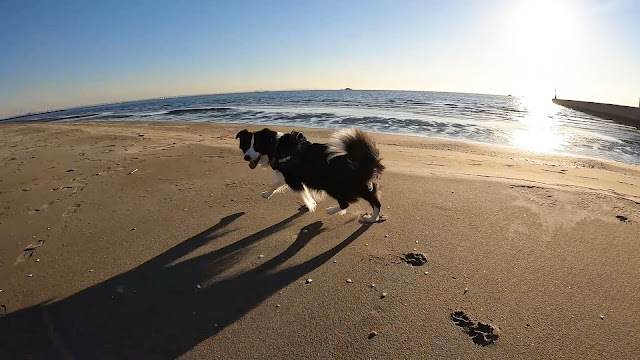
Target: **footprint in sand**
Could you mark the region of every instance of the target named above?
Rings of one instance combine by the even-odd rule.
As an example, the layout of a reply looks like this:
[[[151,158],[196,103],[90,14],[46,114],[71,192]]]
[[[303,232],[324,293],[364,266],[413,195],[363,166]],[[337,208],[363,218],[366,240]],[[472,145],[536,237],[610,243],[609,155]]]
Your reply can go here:
[[[80,206],[80,204],[74,204],[76,205],[69,206],[67,209],[62,215],[64,217],[72,216],[78,209]]]
[[[56,203],[54,202],[56,201],[52,201],[47,204],[44,204],[42,205],[38,208],[31,211],[29,211],[29,215],[42,211],[43,211],[49,207],[50,206]]]
[[[24,261],[32,257],[32,256],[35,251],[35,249],[43,245],[44,244],[44,240],[37,240],[39,241],[33,243],[29,245],[24,249],[22,254],[20,255],[16,261],[16,264]]]
[[[498,340],[499,336],[496,329],[492,326],[486,323],[472,321],[467,314],[459,310],[453,312],[450,316],[452,321],[458,326],[462,328],[465,333],[470,337],[474,343],[483,346],[487,346],[493,344]]]
[[[405,257],[401,257],[401,260],[413,266],[421,266],[427,263],[427,259],[425,255],[421,253],[413,252],[412,253],[408,253],[403,256]]]
[[[513,184],[509,186],[512,189],[523,195],[527,200],[538,205],[543,206],[553,206],[557,205],[557,201],[552,194],[551,189],[532,185],[513,185]]]

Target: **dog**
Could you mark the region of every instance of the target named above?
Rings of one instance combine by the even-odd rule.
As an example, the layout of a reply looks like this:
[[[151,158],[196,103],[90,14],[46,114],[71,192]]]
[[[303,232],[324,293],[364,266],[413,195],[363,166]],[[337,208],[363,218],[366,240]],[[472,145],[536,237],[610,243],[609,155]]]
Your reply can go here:
[[[240,140],[240,148],[244,154],[244,160],[249,162],[249,168],[254,169],[259,163],[266,167],[270,166],[274,171],[274,178],[271,188],[260,194],[267,199],[286,185],[295,191],[301,192],[303,200],[309,210],[313,211],[317,205],[308,190],[322,191],[337,200],[338,205],[326,209],[326,213],[331,215],[346,210],[350,204],[363,197],[372,207],[372,213],[362,217],[362,221],[370,223],[385,220],[380,214],[381,205],[379,200],[377,179],[385,168],[373,140],[363,130],[351,129],[339,131],[332,135],[330,142],[326,144],[309,142],[302,133],[294,131],[288,134],[284,134],[266,128],[256,132],[250,132],[246,129],[239,132],[235,138]]]

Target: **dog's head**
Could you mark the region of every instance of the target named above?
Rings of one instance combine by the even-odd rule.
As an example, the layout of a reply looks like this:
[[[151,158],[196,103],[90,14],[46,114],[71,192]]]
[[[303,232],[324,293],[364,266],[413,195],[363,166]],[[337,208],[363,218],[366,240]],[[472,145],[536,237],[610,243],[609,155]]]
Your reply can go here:
[[[249,168],[254,169],[265,156],[270,159],[273,155],[275,150],[277,134],[275,131],[266,128],[256,132],[251,132],[245,129],[241,131],[236,135],[236,139],[239,139],[239,148],[244,152],[244,160],[249,162]]]

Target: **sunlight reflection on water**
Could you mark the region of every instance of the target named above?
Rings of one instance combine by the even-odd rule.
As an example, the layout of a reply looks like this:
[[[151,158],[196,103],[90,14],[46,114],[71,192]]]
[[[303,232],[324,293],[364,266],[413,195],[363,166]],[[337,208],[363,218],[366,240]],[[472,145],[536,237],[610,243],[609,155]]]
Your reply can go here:
[[[520,103],[520,109],[526,112],[526,116],[520,118],[518,126],[512,133],[510,139],[511,145],[527,150],[539,152],[552,152],[561,151],[567,143],[565,136],[560,128],[560,122],[554,117],[561,108],[547,99],[525,98],[521,98]]]

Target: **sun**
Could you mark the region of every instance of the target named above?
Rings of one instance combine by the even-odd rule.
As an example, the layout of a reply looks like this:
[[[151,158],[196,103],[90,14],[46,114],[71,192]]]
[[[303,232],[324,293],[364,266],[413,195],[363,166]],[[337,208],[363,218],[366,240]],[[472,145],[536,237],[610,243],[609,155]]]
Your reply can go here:
[[[511,28],[512,34],[518,41],[524,45],[538,49],[552,47],[554,43],[557,43],[559,38],[563,38],[570,34],[574,26],[574,15],[569,1],[536,1],[531,0],[520,2],[514,9],[511,18]]]
[[[564,1],[549,1],[545,0],[537,1],[513,2],[513,7],[507,12],[508,24],[507,28],[509,41],[506,45],[510,59],[509,66],[515,69],[519,76],[517,80],[517,90],[519,95],[534,96],[549,98],[553,95],[554,84],[557,76],[561,70],[559,64],[563,64],[570,54],[572,45],[567,45],[575,36],[577,24],[576,8],[570,0]]]

